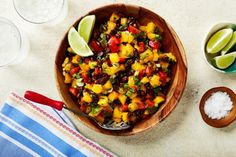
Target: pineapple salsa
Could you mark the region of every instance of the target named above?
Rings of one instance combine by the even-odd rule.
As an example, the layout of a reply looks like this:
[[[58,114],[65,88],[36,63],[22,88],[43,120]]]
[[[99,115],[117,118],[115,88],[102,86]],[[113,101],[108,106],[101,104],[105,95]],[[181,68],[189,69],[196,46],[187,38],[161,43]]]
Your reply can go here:
[[[64,82],[69,85],[69,91],[74,99],[78,101],[78,106],[81,111],[95,118],[102,123],[107,120],[113,119],[116,122],[125,122],[134,123],[143,119],[156,112],[165,99],[171,79],[171,65],[175,64],[176,60],[175,56],[170,52],[162,52],[162,33],[155,24],[151,21],[144,25],[140,25],[137,19],[133,17],[125,17],[118,13],[113,13],[108,21],[93,29],[93,32],[88,44],[94,55],[83,57],[73,52],[72,48],[68,47],[65,60],[62,66],[65,79]]]

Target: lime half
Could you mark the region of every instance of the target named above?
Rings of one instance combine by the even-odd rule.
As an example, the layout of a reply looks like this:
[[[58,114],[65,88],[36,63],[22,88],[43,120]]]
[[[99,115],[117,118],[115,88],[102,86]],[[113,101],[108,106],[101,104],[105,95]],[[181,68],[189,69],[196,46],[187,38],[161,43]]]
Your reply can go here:
[[[87,15],[89,16],[85,16],[80,22],[78,26],[78,31],[81,37],[83,37],[83,39],[84,39],[86,43],[88,43],[93,29],[94,28],[95,20],[96,19],[95,15]]]
[[[86,42],[84,40],[79,34],[74,27],[71,27],[68,34],[68,41],[70,46],[75,53],[81,56],[85,57],[93,55],[93,53]]]
[[[214,59],[216,66],[220,69],[225,69],[229,67],[235,60],[236,56],[236,52],[234,52],[224,55],[215,57]]]
[[[225,28],[227,29],[223,29],[218,31],[214,34],[211,37],[207,43],[206,49],[207,51],[207,53],[213,54],[218,52],[220,51],[227,45],[231,38],[233,33],[233,30],[230,28]]]
[[[222,55],[226,54],[236,43],[236,30],[235,33],[234,31],[230,41],[228,43],[223,49],[221,52]]]

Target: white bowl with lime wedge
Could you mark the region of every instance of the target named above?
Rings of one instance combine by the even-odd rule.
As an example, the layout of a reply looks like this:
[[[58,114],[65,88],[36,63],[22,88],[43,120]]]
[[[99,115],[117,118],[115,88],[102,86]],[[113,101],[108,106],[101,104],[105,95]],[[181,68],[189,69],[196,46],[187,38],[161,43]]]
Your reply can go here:
[[[207,62],[213,69],[219,72],[228,73],[236,72],[236,23],[228,22],[223,22],[216,24],[209,30],[207,35],[204,41],[204,48],[203,46],[204,51],[204,55]]]

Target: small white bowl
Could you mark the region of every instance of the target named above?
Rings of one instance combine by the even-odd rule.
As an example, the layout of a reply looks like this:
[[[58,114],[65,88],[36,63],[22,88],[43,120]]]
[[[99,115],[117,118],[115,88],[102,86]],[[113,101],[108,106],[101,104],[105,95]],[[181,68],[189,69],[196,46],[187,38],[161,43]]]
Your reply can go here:
[[[205,54],[203,54],[206,61],[209,66],[213,69],[219,72],[224,73],[231,73],[236,72],[236,69],[232,69],[228,70],[222,69],[222,70],[217,68],[212,65],[211,61],[207,59],[207,57],[206,48],[205,48],[208,41],[211,36],[219,30],[224,28],[228,28],[233,26],[231,25],[236,25],[236,22],[220,22],[218,23],[213,25],[209,30],[204,40],[203,45],[203,53]]]

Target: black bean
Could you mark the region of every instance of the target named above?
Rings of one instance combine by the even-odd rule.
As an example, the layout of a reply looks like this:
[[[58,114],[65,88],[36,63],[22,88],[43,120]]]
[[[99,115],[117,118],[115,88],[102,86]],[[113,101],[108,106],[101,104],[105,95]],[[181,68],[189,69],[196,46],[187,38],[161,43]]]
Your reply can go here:
[[[121,81],[123,82],[127,82],[128,80],[128,76],[123,76],[125,77],[122,77]]]
[[[99,99],[98,95],[96,94],[91,94],[93,101],[93,102],[97,103]]]

